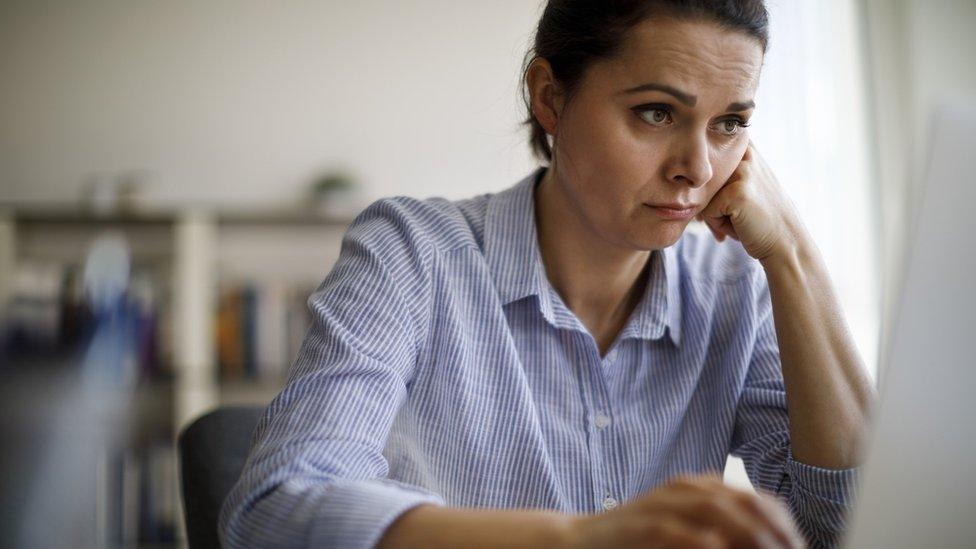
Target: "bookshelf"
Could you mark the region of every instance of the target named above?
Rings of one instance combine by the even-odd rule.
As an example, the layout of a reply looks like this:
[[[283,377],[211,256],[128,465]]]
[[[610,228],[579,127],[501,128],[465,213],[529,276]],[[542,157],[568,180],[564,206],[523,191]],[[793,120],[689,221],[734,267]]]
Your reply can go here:
[[[130,248],[132,273],[151,286],[155,307],[155,358],[152,369],[142,369],[137,387],[140,423],[136,432],[129,435],[117,461],[131,461],[148,447],[150,457],[135,470],[159,469],[159,464],[152,461],[152,452],[164,445],[175,465],[175,441],[180,430],[202,414],[223,405],[266,405],[280,389],[306,326],[295,314],[338,257],[342,238],[352,218],[331,218],[300,210],[198,208],[102,214],[81,210],[73,206],[0,204],[0,303],[9,304],[18,300],[18,273],[34,267],[40,272],[80,270],[87,250],[96,237],[109,231],[123,234]],[[221,309],[225,301],[238,292],[254,297],[241,315],[253,330],[229,335],[226,326],[238,321]],[[160,546],[159,537],[147,540],[132,531],[133,518],[117,518],[129,532],[128,544]],[[182,528],[176,524],[173,544],[182,544]],[[175,519],[181,524],[181,503],[170,502],[177,511]],[[178,499],[178,488],[167,493]],[[237,356],[237,365],[225,358]],[[155,439],[142,433],[155,433]]]

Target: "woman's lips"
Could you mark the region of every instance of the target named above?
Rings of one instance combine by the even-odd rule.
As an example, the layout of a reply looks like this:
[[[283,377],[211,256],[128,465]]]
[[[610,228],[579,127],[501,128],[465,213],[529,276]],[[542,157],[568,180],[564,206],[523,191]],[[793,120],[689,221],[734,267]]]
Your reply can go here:
[[[658,205],[652,204],[644,204],[660,216],[667,219],[680,220],[689,219],[693,217],[698,209],[696,205],[665,204]]]

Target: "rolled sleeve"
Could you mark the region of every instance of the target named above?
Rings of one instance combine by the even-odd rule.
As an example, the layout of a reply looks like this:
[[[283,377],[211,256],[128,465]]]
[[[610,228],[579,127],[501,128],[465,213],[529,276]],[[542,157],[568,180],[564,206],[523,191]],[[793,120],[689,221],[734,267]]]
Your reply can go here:
[[[799,489],[817,499],[835,502],[845,505],[851,503],[856,495],[855,488],[859,472],[859,468],[837,469],[830,469],[809,465],[795,460],[790,450],[787,460],[787,472]]]
[[[419,344],[426,336],[427,270],[423,238],[412,225],[401,201],[386,198],[371,205],[352,224],[344,237],[339,260],[308,302],[312,323],[281,393],[271,402],[257,425],[242,475],[224,502],[219,519],[219,533],[223,547],[373,547],[386,529],[400,515],[417,504],[444,504],[438,493],[389,479],[389,465],[382,452],[394,420],[407,395],[414,372]]]
[[[444,501],[440,496],[400,483],[388,483],[374,480],[368,481],[337,483],[331,487],[327,501],[322,502],[330,511],[321,514],[311,537],[312,545],[319,547],[329,546],[359,548],[370,548],[376,545],[384,532],[400,515],[421,504],[444,505]]]

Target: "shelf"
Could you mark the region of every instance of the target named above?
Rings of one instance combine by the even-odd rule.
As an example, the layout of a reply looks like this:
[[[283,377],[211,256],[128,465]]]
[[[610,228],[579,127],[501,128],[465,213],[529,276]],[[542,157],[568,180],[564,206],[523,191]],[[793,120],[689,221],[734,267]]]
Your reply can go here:
[[[269,381],[252,380],[220,382],[220,406],[243,405],[267,405],[280,392],[284,385],[284,380]]]
[[[221,225],[261,225],[281,227],[286,226],[311,226],[346,227],[352,222],[353,217],[336,218],[323,216],[312,211],[298,210],[270,210],[266,211],[255,211],[217,212],[217,222]]]
[[[80,394],[88,399],[82,404],[66,398],[79,395],[79,379],[68,370],[21,369],[16,380],[5,367],[6,381],[0,385],[0,427],[6,435],[27,443],[46,435],[96,436],[117,449],[137,450],[164,440],[172,444],[185,426],[214,407],[236,405],[267,406],[284,386],[284,378],[219,381],[213,330],[219,291],[227,284],[272,284],[311,292],[339,256],[342,237],[354,217],[335,218],[302,208],[254,209],[203,206],[190,209],[166,209],[100,214],[69,203],[0,204],[0,302],[12,295],[15,269],[21,261],[43,269],[76,265],[100,231],[122,231],[129,242],[132,261],[141,276],[148,276],[158,292],[160,345],[171,368],[170,378],[144,381],[132,388]],[[45,434],[30,426],[46,427]]]
[[[355,216],[337,217],[324,216],[312,210],[294,208],[290,209],[250,209],[194,208],[186,210],[168,209],[100,213],[70,205],[47,204],[43,205],[21,205],[0,203],[0,215],[8,216],[18,223],[33,225],[63,226],[68,225],[114,226],[123,225],[143,227],[168,227],[179,221],[183,216],[189,213],[201,214],[211,218],[219,225],[311,226],[344,227],[351,223]]]
[[[129,225],[143,227],[150,227],[155,226],[168,228],[176,219],[174,215],[161,213],[129,214],[124,213],[105,215],[74,209],[45,208],[27,210],[17,209],[7,210],[16,222],[33,225],[53,225],[57,226],[72,225],[91,225],[95,226],[110,225]],[[5,210],[0,206],[0,211]]]

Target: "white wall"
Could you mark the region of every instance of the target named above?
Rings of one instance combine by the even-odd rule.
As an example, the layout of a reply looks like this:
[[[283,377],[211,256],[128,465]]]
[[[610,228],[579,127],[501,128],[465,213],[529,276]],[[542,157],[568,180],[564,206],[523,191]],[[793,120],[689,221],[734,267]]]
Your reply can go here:
[[[0,10],[0,200],[72,200],[80,195],[82,182],[93,173],[134,169],[149,170],[147,198],[157,204],[201,203],[285,204],[299,201],[311,177],[330,166],[346,166],[362,177],[369,199],[395,194],[460,198],[509,186],[533,167],[520,119],[519,70],[542,0],[444,1],[435,0],[338,2],[295,0],[274,3],[257,0],[89,0],[85,2],[4,0]],[[856,74],[851,0],[771,0],[772,44],[760,89],[754,134],[760,147],[805,215],[833,270],[862,350],[872,364],[876,337],[876,296],[864,279],[873,276],[874,268],[861,268],[870,249],[871,226],[846,221],[864,215],[866,198],[861,101],[850,92]],[[839,194],[848,210],[836,207]]]
[[[867,14],[865,26],[870,57],[876,139],[878,193],[880,201],[884,276],[884,324],[881,350],[882,358],[887,348],[887,334],[896,311],[901,282],[901,268],[906,240],[909,236],[927,160],[927,145],[932,115],[936,106],[945,98],[963,95],[976,99],[976,0],[862,0]]]
[[[72,201],[79,195],[82,182],[93,173],[137,169],[151,171],[146,196],[155,204],[210,202],[250,204],[287,204],[300,199],[311,177],[330,166],[346,166],[361,177],[369,198],[401,194],[458,198],[509,186],[533,167],[524,132],[519,129],[519,68],[541,6],[536,0],[448,1],[429,0],[348,2],[305,0],[266,2],[258,0],[166,1],[100,0],[48,2],[5,0],[0,10],[0,200]]]
[[[907,19],[910,29],[906,36],[911,54],[906,68],[912,76],[916,137],[916,155],[920,162],[927,161],[928,148],[932,119],[936,108],[945,98],[966,94],[976,99],[976,0],[913,0],[908,2]]]

